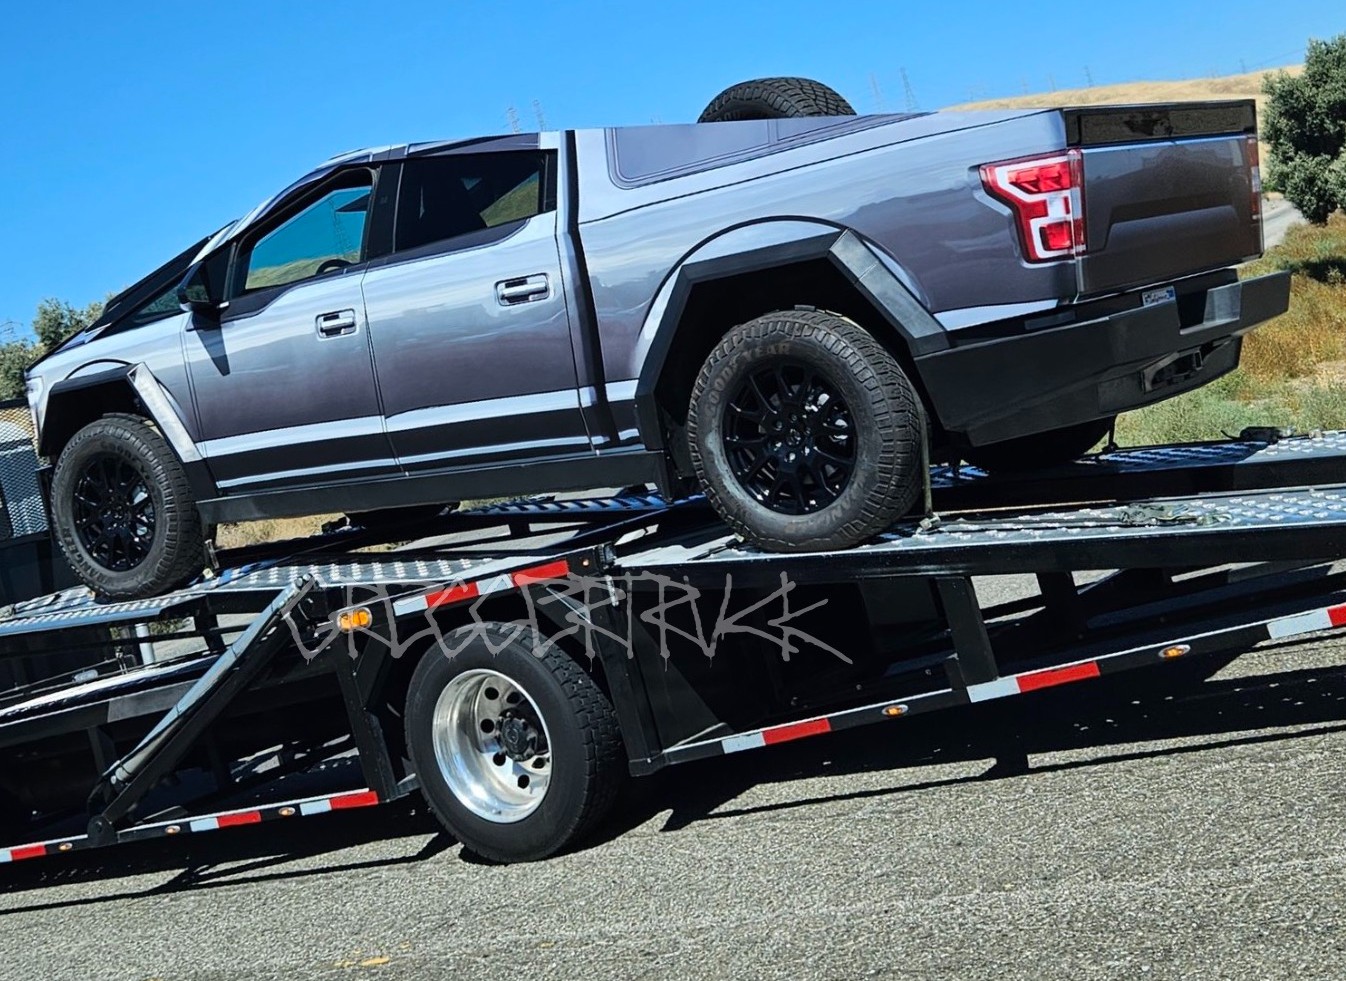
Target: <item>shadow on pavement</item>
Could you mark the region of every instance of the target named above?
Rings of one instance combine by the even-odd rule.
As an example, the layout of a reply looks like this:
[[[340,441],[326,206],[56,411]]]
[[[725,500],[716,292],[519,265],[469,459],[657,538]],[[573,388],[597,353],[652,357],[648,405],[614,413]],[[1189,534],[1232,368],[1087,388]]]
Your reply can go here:
[[[724,758],[701,766],[673,767],[631,787],[629,805],[605,831],[605,841],[668,811],[663,831],[677,831],[701,821],[805,807],[821,802],[894,796],[921,790],[1042,773],[1102,767],[1135,760],[1203,753],[1235,746],[1265,744],[1346,731],[1346,665],[1204,681],[1194,678],[1133,677],[1087,682],[1016,699],[860,729]],[[976,762],[987,761],[987,769],[977,774],[825,796],[813,796],[743,808],[726,807],[751,787],[818,776]],[[1027,755],[1093,749],[1101,751],[1087,758],[1031,766]],[[1191,739],[1202,741],[1150,748],[1143,744]]]
[[[613,820],[581,849],[595,847],[669,811],[661,830],[673,833],[702,821],[806,807],[823,802],[890,797],[921,790],[1049,772],[1093,768],[1156,757],[1198,754],[1235,746],[1265,744],[1346,731],[1346,666],[1293,670],[1205,682],[1183,677],[1089,682],[965,710],[908,719],[664,771],[628,784]],[[81,882],[146,874],[177,873],[150,888],[22,907],[28,911],[424,862],[455,844],[416,798],[371,809],[176,840],[157,840],[15,865],[0,873],[0,895]],[[753,807],[726,807],[751,787],[820,776],[975,762],[989,763],[979,775],[928,780],[825,796],[807,796]],[[336,854],[365,843],[428,836],[428,841],[402,855],[362,860]],[[1100,752],[1087,758],[1030,766],[1028,755],[1092,749]],[[334,860],[295,868],[292,863],[330,854]],[[1191,739],[1202,741],[1150,748],[1144,744]]]

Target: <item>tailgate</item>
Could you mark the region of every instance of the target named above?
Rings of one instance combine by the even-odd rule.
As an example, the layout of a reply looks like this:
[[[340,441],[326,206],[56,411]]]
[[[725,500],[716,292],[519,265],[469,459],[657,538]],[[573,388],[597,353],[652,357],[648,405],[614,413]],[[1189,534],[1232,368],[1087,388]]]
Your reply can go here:
[[[1080,294],[1095,294],[1157,283],[1254,258],[1262,252],[1260,197],[1254,102],[1247,100],[1238,102],[1073,109],[1064,112],[1069,145],[1082,149],[1087,253],[1079,259]]]

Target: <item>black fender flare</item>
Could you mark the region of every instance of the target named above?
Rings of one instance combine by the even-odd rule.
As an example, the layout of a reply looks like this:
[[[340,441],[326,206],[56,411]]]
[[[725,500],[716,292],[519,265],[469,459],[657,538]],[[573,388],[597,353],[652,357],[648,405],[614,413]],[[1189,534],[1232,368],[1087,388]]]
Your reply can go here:
[[[133,364],[121,364],[107,369],[67,378],[53,384],[47,396],[37,447],[39,455],[54,461],[64,442],[85,424],[91,401],[101,415],[108,411],[119,411],[131,407],[148,418],[159,430],[184,466],[192,489],[198,500],[214,497],[218,492],[204,459],[187,429],[179,407],[144,362]],[[75,405],[81,409],[78,413],[70,411]]]
[[[818,225],[818,233],[786,242],[698,260],[694,254],[677,267],[661,291],[669,295],[640,369],[635,392],[635,412],[643,443],[651,449],[664,449],[664,437],[655,393],[692,292],[700,284],[812,260],[828,260],[884,318],[914,360],[950,347],[947,330],[929,313],[899,276],[853,230]]]

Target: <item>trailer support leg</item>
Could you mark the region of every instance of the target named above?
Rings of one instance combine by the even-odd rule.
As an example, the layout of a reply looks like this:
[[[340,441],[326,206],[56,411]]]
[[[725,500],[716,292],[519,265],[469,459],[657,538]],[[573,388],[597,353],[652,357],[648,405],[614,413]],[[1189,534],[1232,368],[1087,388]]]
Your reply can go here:
[[[364,778],[368,787],[377,793],[381,800],[389,800],[398,796],[398,782],[381,724],[376,715],[369,711],[367,690],[357,673],[357,666],[341,653],[333,652],[340,662],[335,670]]]
[[[948,664],[951,683],[960,688],[996,680],[1000,674],[972,581],[969,577],[948,577],[936,579],[936,586],[953,644],[954,653]]]

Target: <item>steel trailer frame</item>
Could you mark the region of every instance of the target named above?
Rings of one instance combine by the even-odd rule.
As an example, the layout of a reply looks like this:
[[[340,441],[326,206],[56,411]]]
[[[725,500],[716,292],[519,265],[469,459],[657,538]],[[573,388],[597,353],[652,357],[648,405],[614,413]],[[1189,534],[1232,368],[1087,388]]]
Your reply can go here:
[[[203,646],[198,655],[96,678],[58,682],[0,696],[0,748],[86,733],[96,772],[82,829],[69,818],[28,843],[0,848],[0,863],[162,836],[172,836],[382,803],[405,796],[418,787],[379,706],[410,632],[434,642],[452,625],[532,619],[600,679],[614,706],[632,774],[865,725],[889,724],[934,711],[998,700],[1145,667],[1163,667],[1346,626],[1346,433],[1283,439],[1261,438],[1107,453],[1034,477],[993,478],[976,471],[932,470],[934,512],[850,551],[794,555],[758,553],[731,537],[699,499],[668,503],[650,495],[577,502],[525,502],[446,516],[415,531],[471,531],[479,538],[447,548],[357,554],[372,538],[356,528],[232,556],[249,560],[173,594],[131,603],[101,604],[83,591],[69,591],[16,606],[0,618],[0,658],[14,637],[63,635],[92,624],[122,630],[186,618]],[[278,749],[270,774],[289,772],[353,749],[365,783],[336,793],[220,808],[238,784],[239,758],[215,760],[215,792],[166,804],[154,797],[163,778],[203,751],[222,721],[246,705],[306,704],[310,682],[335,677],[348,737]],[[979,603],[973,578],[1005,574],[1036,576],[1039,595],[991,608]],[[766,689],[754,719],[731,718],[719,710],[714,685],[743,683]],[[816,638],[796,624],[826,628],[824,670],[802,652]],[[731,588],[748,592],[748,619],[723,619]],[[129,750],[119,748],[108,727],[131,722],[144,732]],[[821,604],[840,598],[862,614],[824,618]],[[679,660],[670,640],[711,656]],[[773,619],[762,596],[786,602],[786,613]],[[1101,579],[1076,580],[1088,570],[1116,570]],[[669,618],[674,606],[692,618],[678,627]],[[721,613],[714,623],[697,620],[701,608]]]

